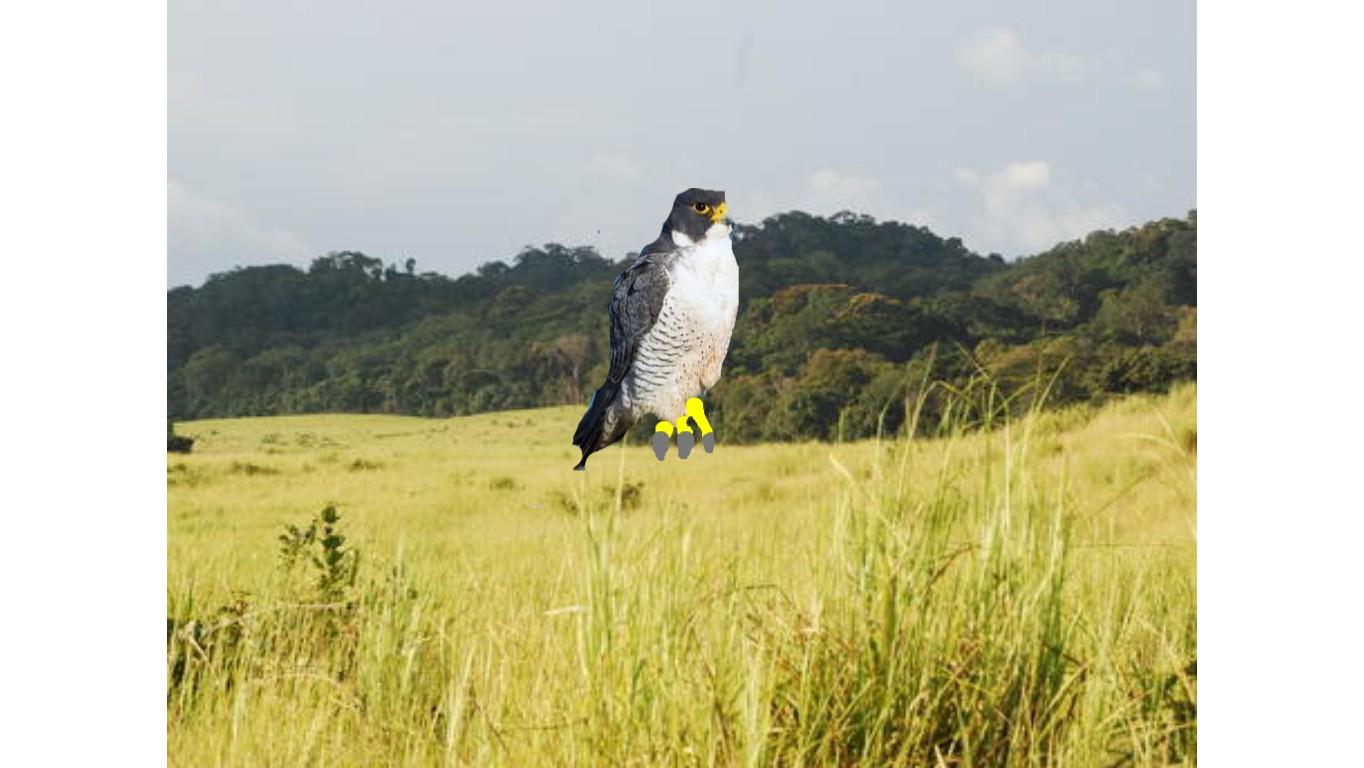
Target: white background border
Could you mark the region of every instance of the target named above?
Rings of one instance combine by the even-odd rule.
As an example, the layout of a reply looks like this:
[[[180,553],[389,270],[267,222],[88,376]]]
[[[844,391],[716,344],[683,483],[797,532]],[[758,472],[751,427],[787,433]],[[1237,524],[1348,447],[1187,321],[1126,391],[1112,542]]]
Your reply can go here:
[[[13,3],[0,14],[0,83],[6,107],[0,139],[1,320],[4,340],[0,556],[4,619],[0,624],[0,669],[4,730],[0,764],[154,764],[165,763],[164,635],[166,537],[163,436],[165,411],[166,15],[164,4]],[[1201,227],[1200,452],[1200,762],[1214,766],[1342,764],[1358,760],[1364,573],[1360,381],[1360,308],[1364,303],[1363,19],[1349,4],[1316,0],[1281,5],[1207,0],[1199,5],[1199,215]]]
[[[1360,448],[1360,307],[1364,306],[1363,157],[1364,30],[1358,4],[1331,2],[1260,3],[1220,1],[1199,3],[1199,129],[1200,317],[1199,762],[1211,766],[1301,766],[1361,764],[1364,748],[1359,739],[1364,583],[1361,579],[1364,452]]]
[[[0,367],[0,478],[0,613],[1,765],[157,765],[165,763],[165,586],[166,536],[165,467],[166,9],[161,3],[6,3],[0,13],[0,248],[0,329],[4,329]]]

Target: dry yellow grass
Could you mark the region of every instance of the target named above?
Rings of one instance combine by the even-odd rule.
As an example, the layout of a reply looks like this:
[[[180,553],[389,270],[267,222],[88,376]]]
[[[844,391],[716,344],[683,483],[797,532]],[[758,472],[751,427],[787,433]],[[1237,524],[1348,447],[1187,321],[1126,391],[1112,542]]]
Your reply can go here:
[[[1043,413],[993,431],[940,440],[720,447],[660,463],[640,443],[594,455],[585,474],[570,471],[577,453],[567,442],[580,411],[560,408],[438,420],[383,416],[308,416],[201,421],[177,426],[198,439],[193,455],[168,457],[170,613],[179,637],[191,621],[237,638],[231,651],[169,644],[200,682],[172,685],[169,698],[169,756],[176,765],[581,764],[1112,764],[1163,764],[1193,760],[1196,389],[1187,385],[1164,397],[1133,397],[1101,409]],[[301,607],[307,584],[282,575],[276,554],[282,525],[303,523],[331,503],[361,560],[351,608],[333,622]],[[237,613],[213,613],[238,600]]]

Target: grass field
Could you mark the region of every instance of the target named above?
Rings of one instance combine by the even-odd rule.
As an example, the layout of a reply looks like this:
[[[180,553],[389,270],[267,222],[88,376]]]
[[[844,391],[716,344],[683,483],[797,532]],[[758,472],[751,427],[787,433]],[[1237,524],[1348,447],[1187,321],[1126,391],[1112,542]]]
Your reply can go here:
[[[1106,407],[1042,413],[991,429],[935,439],[829,444],[731,446],[659,464],[643,443],[603,451],[579,474],[569,439],[580,410],[563,408],[439,420],[381,416],[305,416],[184,423],[176,431],[199,438],[192,455],[169,455],[168,748],[172,765],[811,765],[1096,766],[1192,764],[1196,759],[1196,390],[1187,385],[1164,397],[1133,397]],[[341,519],[308,527],[331,504]]]

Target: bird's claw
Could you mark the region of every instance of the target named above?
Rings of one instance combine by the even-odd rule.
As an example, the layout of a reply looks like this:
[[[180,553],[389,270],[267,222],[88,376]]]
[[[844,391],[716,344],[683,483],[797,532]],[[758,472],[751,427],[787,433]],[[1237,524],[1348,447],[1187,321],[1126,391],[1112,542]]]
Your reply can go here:
[[[670,442],[675,432],[678,446],[678,459],[686,460],[697,443],[695,431],[700,430],[700,441],[706,453],[713,453],[716,441],[712,428],[705,414],[703,404],[699,398],[690,398],[686,404],[685,413],[674,422],[663,420],[658,422],[651,443],[656,458],[661,461],[666,458]]]
[[[688,417],[696,423],[700,431],[702,444],[706,453],[713,453],[715,446],[715,438],[713,429],[705,413],[704,405],[700,398],[694,397],[687,400],[685,407]]]
[[[679,432],[677,436],[678,452],[678,458],[684,460],[688,458],[695,443],[695,439],[694,434],[690,431]]]
[[[668,432],[656,431],[652,438],[652,446],[655,456],[659,461],[663,461],[666,457],[669,448],[670,438]]]

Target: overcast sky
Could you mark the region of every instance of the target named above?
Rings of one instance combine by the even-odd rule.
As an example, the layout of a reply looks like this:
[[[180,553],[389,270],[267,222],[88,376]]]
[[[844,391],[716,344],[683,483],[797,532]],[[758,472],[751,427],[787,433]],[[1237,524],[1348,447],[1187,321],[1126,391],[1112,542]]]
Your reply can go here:
[[[305,265],[313,256],[346,248],[455,275],[539,243],[591,244],[615,259],[653,239],[677,192],[690,186],[725,189],[734,218],[749,223],[791,208],[826,214],[846,209],[922,224],[981,253],[1028,254],[1097,228],[1125,226],[1195,208],[1195,6],[1193,2],[975,2],[711,3],[575,2],[333,2],[173,0],[169,6],[169,283],[198,283],[210,273],[240,265],[283,262]]]

